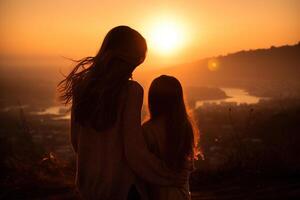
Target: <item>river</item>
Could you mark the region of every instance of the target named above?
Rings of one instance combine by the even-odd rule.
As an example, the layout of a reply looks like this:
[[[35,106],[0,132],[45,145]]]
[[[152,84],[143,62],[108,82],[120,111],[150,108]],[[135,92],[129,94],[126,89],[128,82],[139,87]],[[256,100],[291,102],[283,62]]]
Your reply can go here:
[[[248,92],[242,89],[236,88],[219,88],[224,91],[228,97],[229,98],[214,100],[209,100],[197,101],[196,104],[196,108],[202,106],[202,105],[212,103],[210,104],[216,103],[214,104],[219,104],[223,102],[234,102],[238,104],[246,103],[247,104],[255,104],[259,102],[262,98],[260,97],[250,95]]]
[[[216,100],[209,100],[197,101],[196,104],[196,108],[201,106],[205,104],[212,103],[219,104],[223,102],[235,102],[238,104],[246,103],[249,104],[253,104],[258,103],[260,99],[263,99],[260,97],[250,95],[247,91],[237,88],[219,88],[221,89],[225,92],[228,97],[228,98]],[[35,112],[34,114],[43,115],[48,114],[53,115],[57,115],[57,117],[52,118],[57,120],[64,119],[68,119],[70,118],[70,114],[66,112],[66,107],[62,106],[53,106],[39,112]]]

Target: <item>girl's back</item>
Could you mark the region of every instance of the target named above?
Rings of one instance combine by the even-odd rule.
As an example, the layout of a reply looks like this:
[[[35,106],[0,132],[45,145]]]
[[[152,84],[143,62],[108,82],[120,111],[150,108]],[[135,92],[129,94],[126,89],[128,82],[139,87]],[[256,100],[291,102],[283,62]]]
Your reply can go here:
[[[164,155],[166,155],[165,148],[166,150],[165,141],[167,140],[165,130],[165,124],[162,118],[155,120],[150,120],[143,124],[143,134],[145,138],[148,149],[154,154],[162,160],[165,160]],[[190,172],[193,168],[193,164],[192,161],[186,161],[186,168],[182,170],[183,175],[186,176],[187,182],[181,187],[163,187],[158,185],[150,184],[147,185],[148,192],[150,199],[163,200],[190,200],[190,195],[189,188],[188,179]]]
[[[188,183],[189,172],[193,169],[193,161],[195,153],[195,148],[196,146],[194,134],[196,133],[185,106],[182,87],[179,81],[174,77],[163,75],[153,80],[149,89],[148,102],[150,116],[150,120],[143,124],[143,133],[149,150],[162,160],[163,160],[166,166],[182,174],[186,177],[186,182],[180,187],[163,187],[153,184],[148,186],[151,199],[177,200],[186,200],[190,199]]]

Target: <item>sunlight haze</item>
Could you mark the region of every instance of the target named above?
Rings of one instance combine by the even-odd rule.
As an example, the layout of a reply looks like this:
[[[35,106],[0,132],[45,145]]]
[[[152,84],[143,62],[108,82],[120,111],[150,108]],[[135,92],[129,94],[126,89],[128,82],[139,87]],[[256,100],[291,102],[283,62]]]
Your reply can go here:
[[[141,32],[148,42],[149,50],[144,66],[158,67],[190,62],[206,57],[229,53],[245,49],[268,48],[273,45],[296,44],[300,39],[300,26],[299,19],[300,1],[294,0],[273,0],[261,1],[257,0],[251,1],[236,0],[220,1],[205,1],[201,0],[189,1],[96,1],[47,0],[43,1],[33,0],[9,0],[0,2],[0,53],[1,59],[6,59],[9,64],[9,57],[19,58],[28,57],[58,57],[63,56],[77,59],[86,56],[92,56],[97,52],[106,33],[113,27],[119,25],[127,25]],[[23,63],[22,59],[18,59],[16,62]]]

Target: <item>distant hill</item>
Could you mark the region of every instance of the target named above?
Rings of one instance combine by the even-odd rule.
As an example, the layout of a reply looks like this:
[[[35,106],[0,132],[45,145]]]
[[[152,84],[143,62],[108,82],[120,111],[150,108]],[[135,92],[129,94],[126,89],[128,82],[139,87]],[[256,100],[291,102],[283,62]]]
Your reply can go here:
[[[155,74],[169,74],[178,77],[185,85],[192,86],[202,86],[208,85],[215,86],[238,87],[248,89],[248,91],[258,90],[261,86],[266,88],[268,85],[282,89],[282,85],[285,85],[290,88],[295,86],[299,89],[300,81],[300,43],[293,45],[288,45],[277,47],[273,46],[267,49],[245,50],[234,53],[228,54],[224,56],[220,56],[202,59],[198,61],[190,63],[177,65],[172,67],[156,71]],[[213,65],[211,70],[209,69],[209,65]],[[215,64],[217,67],[213,68]]]
[[[295,45],[288,45],[277,47],[272,46],[270,49],[260,49],[236,52],[227,55],[203,59],[192,63],[182,64],[162,70],[156,73],[166,73],[174,75],[178,77],[188,85],[193,85],[222,84],[232,84],[234,85],[249,81],[287,81],[299,81],[300,73],[300,42]],[[212,72],[208,67],[212,62],[216,63],[219,68]]]
[[[271,47],[268,49],[261,49],[242,51],[226,55],[202,59],[194,62],[173,66],[164,69],[147,71],[143,70],[134,74],[134,78],[141,82],[147,92],[149,83],[153,78],[163,74],[173,75],[180,79],[184,87],[186,95],[192,103],[196,100],[211,99],[222,99],[227,97],[225,93],[217,88],[224,87],[235,87],[245,89],[252,94],[260,96],[281,96],[295,94],[300,96],[300,41],[298,44],[275,47]],[[0,65],[0,104],[3,106],[15,105],[19,100],[22,104],[47,105],[52,105],[55,101],[56,85],[63,77],[60,72],[69,72],[62,66],[70,67],[72,63],[68,63],[64,60],[59,64],[52,62],[47,66],[12,66]],[[208,69],[208,65],[216,62],[218,69],[214,71]]]

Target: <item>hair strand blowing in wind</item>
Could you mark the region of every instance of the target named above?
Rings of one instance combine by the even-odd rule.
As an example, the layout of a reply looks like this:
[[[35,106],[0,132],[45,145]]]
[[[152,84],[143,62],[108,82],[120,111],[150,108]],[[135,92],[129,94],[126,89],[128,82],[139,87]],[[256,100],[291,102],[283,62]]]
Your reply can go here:
[[[120,96],[129,79],[130,79],[135,68],[144,61],[147,49],[146,41],[137,31],[127,26],[118,26],[109,31],[106,36],[97,55],[93,57],[86,57],[78,61],[73,70],[58,85],[58,92],[59,90],[61,100],[66,104],[72,103],[72,110],[75,122],[76,122],[83,126],[90,126],[98,131],[102,131],[111,128],[117,120],[118,110],[120,102]]]

